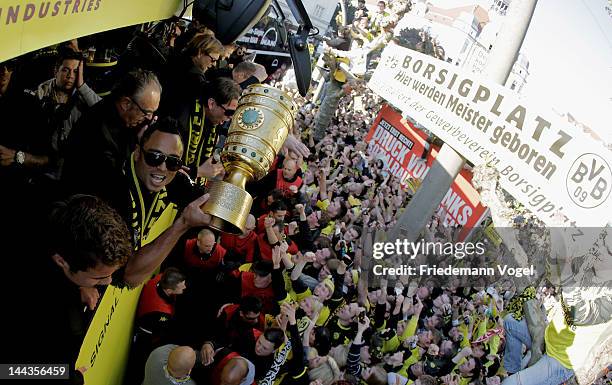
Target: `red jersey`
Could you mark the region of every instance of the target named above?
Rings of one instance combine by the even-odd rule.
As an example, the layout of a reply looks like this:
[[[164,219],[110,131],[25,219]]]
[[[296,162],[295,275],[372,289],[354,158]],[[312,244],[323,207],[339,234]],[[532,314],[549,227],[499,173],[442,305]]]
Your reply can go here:
[[[171,317],[174,313],[174,304],[167,301],[159,295],[157,286],[163,274],[158,274],[145,284],[142,290],[137,310],[137,319],[149,313],[158,312],[169,314]]]
[[[213,270],[217,268],[223,262],[223,258],[226,252],[224,247],[217,243],[214,247],[210,257],[206,259],[202,258],[202,255],[197,247],[197,238],[187,240],[184,255],[186,265],[206,271]]]
[[[257,235],[257,241],[260,253],[260,259],[265,260],[272,261],[272,245],[268,241],[265,233]],[[290,241],[287,237],[287,241],[290,242],[287,252],[289,254],[295,255],[299,250],[295,242]]]
[[[299,176],[294,176],[294,181],[288,181],[284,178],[282,169],[278,169],[276,172],[276,178],[275,189],[283,191],[285,197],[289,197],[295,194],[290,189],[291,186],[295,186],[299,190],[302,185],[302,178]]]
[[[259,288],[255,287],[254,281],[255,277],[255,273],[251,272],[241,272],[240,276],[241,282],[241,297],[252,296],[258,297],[262,301],[263,307],[262,312],[271,314],[273,312],[275,299],[274,292],[271,284],[264,288]]]
[[[238,235],[234,235],[225,233],[221,234],[220,243],[227,251],[232,251],[244,257],[246,262],[247,263],[252,263],[256,244],[257,240],[257,235],[255,232],[251,232],[247,237],[243,238],[239,237]]]

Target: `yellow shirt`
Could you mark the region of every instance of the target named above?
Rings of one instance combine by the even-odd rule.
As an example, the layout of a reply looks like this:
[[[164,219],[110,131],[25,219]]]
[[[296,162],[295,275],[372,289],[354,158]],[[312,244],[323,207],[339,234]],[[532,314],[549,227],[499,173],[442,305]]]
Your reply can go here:
[[[555,306],[551,312],[551,321],[545,330],[545,335],[546,353],[557,360],[565,367],[572,370],[572,365],[568,353],[568,348],[573,344],[575,336],[575,332],[571,330],[569,326],[565,323],[564,316],[561,306]]]

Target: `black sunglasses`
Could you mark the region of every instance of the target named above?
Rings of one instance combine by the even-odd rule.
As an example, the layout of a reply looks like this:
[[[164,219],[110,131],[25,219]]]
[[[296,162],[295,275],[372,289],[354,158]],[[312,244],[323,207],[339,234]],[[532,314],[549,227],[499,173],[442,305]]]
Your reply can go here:
[[[207,53],[204,54],[209,57],[211,61],[211,63],[215,63],[219,61],[219,58],[216,58],[216,59],[209,54]]]
[[[222,104],[218,104],[224,111],[224,115],[227,117],[232,117],[236,111],[237,110],[228,109],[224,107],[223,106]]]
[[[175,156],[171,155],[167,155],[163,153],[156,151],[149,151],[142,149],[143,154],[144,158],[146,164],[152,167],[156,167],[160,165],[165,162],[166,168],[170,171],[177,171],[182,168],[183,163],[181,159]]]

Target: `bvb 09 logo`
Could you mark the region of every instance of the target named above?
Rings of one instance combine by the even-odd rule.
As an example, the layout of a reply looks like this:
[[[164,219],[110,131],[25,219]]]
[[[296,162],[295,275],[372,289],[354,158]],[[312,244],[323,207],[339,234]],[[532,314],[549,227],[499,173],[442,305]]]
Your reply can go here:
[[[610,194],[612,187],[612,172],[607,161],[597,154],[589,153],[585,153],[576,159],[572,165],[566,179],[567,192],[574,203],[583,208],[594,208],[604,203]]]

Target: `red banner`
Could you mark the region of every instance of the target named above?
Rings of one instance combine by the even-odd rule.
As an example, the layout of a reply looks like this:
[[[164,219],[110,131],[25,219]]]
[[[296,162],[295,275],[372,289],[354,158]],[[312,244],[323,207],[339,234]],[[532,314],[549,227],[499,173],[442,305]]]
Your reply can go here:
[[[373,124],[366,138],[369,154],[383,161],[388,172],[400,179],[404,187],[418,185],[428,172],[439,150],[438,146],[431,146],[426,142],[427,135],[412,125],[391,107],[385,104]],[[464,168],[460,173],[443,199],[437,212],[438,217],[447,225],[460,225],[467,229],[477,226],[485,214],[486,208],[481,204],[479,194],[471,184],[472,172]],[[462,238],[468,235],[462,233]]]

